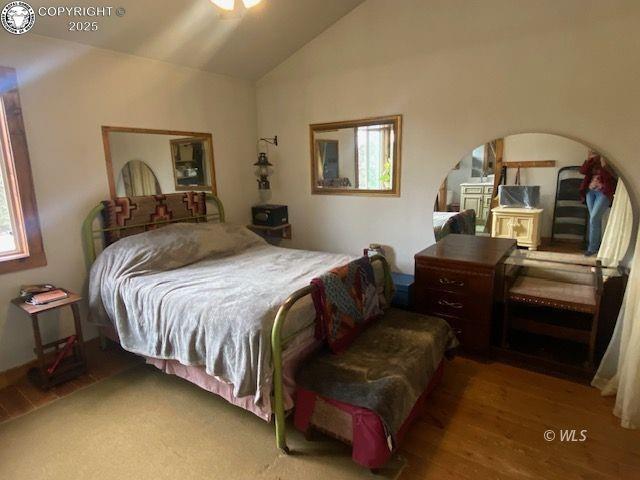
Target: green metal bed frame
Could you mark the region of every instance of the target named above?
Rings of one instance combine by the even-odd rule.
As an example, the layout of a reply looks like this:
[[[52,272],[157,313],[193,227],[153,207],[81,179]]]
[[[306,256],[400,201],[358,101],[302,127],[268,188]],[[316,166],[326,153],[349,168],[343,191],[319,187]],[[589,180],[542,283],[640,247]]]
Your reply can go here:
[[[273,410],[275,421],[276,445],[284,454],[290,454],[286,441],[286,414],[284,404],[283,367],[282,350],[293,337],[302,330],[308,328],[311,324],[305,326],[285,338],[282,338],[282,330],[289,312],[295,303],[313,292],[315,287],[310,285],[293,292],[281,305],[277,311],[271,334],[271,343],[273,370]],[[208,193],[205,200],[214,204],[218,210],[217,214],[200,215],[173,220],[166,220],[122,227],[100,228],[94,228],[94,221],[99,218],[104,208],[102,203],[93,208],[83,222],[82,227],[82,236],[84,247],[85,261],[88,272],[97,256],[95,245],[96,240],[103,240],[104,232],[115,231],[189,221],[206,221],[217,218],[221,224],[225,222],[225,216],[223,204],[217,196]],[[381,262],[385,279],[390,278],[390,270],[386,259],[380,255],[371,256],[371,262]],[[389,294],[388,287],[385,282],[385,294]],[[105,340],[102,332],[101,332],[101,341]]]

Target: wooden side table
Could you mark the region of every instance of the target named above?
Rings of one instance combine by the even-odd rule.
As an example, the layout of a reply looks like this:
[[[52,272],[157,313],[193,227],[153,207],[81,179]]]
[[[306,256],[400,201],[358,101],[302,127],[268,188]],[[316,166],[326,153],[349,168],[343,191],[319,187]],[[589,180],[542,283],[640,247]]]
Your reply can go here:
[[[257,225],[247,225],[247,228],[260,235],[267,238],[273,238],[292,239],[292,227],[289,223],[274,227]]]
[[[41,388],[46,389],[76,377],[87,371],[87,367],[81,325],[81,318],[78,303],[83,297],[68,291],[70,297],[43,305],[31,305],[24,302],[22,298],[13,298],[12,303],[28,314],[32,321],[35,346],[34,351],[37,355],[38,367],[33,369],[29,373],[31,379]],[[72,349],[72,355],[64,358],[53,372],[49,374],[45,356],[48,351],[59,352],[60,346],[66,343],[68,338],[59,339],[45,344],[42,343],[38,315],[42,313],[58,309],[66,306],[70,306],[74,318],[76,341]]]
[[[502,263],[515,247],[516,242],[511,239],[500,239],[481,236],[454,234],[449,234],[435,244],[415,255],[414,305],[418,312],[443,318],[449,323],[458,337],[464,350],[473,353],[488,354],[491,347],[491,337],[495,304],[501,293]]]
[[[492,223],[491,236],[497,238],[508,238],[515,239],[519,246],[527,247],[530,250],[537,250],[541,240],[541,217],[544,209],[536,208],[497,207],[492,210]]]

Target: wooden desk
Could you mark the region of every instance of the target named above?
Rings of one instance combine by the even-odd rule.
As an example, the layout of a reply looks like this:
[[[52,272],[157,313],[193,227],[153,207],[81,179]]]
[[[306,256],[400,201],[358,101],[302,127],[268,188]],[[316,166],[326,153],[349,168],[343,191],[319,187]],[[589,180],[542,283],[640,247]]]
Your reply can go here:
[[[415,266],[414,303],[419,312],[444,318],[451,324],[465,350],[487,353],[490,347],[492,322],[495,301],[499,290],[495,287],[502,277],[502,269],[498,268],[516,245],[515,240],[493,238],[481,236],[450,234],[435,244],[415,255]]]
[[[38,361],[37,369],[30,371],[30,377],[40,388],[47,389],[55,385],[79,376],[86,371],[86,358],[82,333],[81,320],[78,303],[83,298],[72,292],[68,292],[70,297],[43,305],[33,305],[25,303],[22,298],[13,298],[12,303],[29,315],[32,321],[36,354]],[[38,315],[42,313],[65,307],[69,306],[73,313],[76,337],[77,341],[73,348],[73,355],[64,359],[53,373],[48,372],[45,358],[47,350],[59,351],[60,346],[67,342],[67,338],[59,339],[43,345],[40,331]]]

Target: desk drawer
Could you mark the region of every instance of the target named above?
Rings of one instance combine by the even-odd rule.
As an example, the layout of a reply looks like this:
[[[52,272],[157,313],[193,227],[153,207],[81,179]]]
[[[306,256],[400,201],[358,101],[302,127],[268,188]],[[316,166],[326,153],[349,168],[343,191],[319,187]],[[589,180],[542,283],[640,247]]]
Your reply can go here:
[[[416,265],[416,286],[437,290],[476,296],[488,294],[493,289],[493,275],[489,274],[484,275],[470,274],[464,271],[430,266]]]
[[[484,312],[489,307],[485,297],[476,298],[465,295],[439,290],[423,289],[421,288],[416,291],[416,304],[419,310],[424,313],[436,316],[443,316],[457,318],[472,321],[477,318],[485,318]]]

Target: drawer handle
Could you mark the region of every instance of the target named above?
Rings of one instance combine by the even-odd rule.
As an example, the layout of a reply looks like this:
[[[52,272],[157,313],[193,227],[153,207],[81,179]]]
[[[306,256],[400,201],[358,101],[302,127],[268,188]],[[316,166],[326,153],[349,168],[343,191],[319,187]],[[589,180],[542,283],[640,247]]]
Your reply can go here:
[[[463,308],[463,304],[462,303],[454,302],[450,302],[443,299],[441,299],[437,301],[439,305],[453,308],[457,309],[461,309]]]
[[[464,287],[464,282],[455,280],[452,280],[445,277],[441,277],[439,280],[440,284],[445,285],[453,285],[461,287]]]

